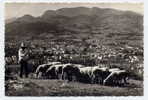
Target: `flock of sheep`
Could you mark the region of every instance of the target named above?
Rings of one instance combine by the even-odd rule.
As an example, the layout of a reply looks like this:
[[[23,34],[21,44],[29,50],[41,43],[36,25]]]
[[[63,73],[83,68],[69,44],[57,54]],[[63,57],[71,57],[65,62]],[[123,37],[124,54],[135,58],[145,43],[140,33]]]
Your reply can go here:
[[[92,67],[92,66],[87,67],[82,65],[77,64],[73,64],[67,63],[69,64],[63,64],[60,62],[51,62],[51,63],[39,65],[37,68],[35,73],[37,78],[55,79],[58,79],[70,81],[76,81],[88,83],[102,84],[104,85],[108,84],[115,85],[123,85],[127,83],[127,80],[129,75],[127,71],[126,70],[122,70],[118,68],[111,68],[95,66]]]

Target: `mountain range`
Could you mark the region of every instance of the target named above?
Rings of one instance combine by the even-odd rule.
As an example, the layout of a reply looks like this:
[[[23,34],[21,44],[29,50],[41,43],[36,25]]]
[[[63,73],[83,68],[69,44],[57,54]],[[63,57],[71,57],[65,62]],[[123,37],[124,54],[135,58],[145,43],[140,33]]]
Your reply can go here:
[[[32,37],[43,36],[41,37],[57,38],[70,37],[70,39],[87,39],[98,40],[102,42],[103,44],[114,43],[118,43],[141,46],[143,43],[143,15],[130,11],[123,11],[107,8],[99,8],[95,7],[93,8],[81,7],[77,7],[75,8],[63,8],[56,10],[49,10],[45,11],[42,15],[37,17],[33,17],[32,15],[27,15],[27,14],[21,17],[13,19],[13,20],[10,19],[5,21],[5,37],[14,37],[12,36],[24,37],[28,36]]]

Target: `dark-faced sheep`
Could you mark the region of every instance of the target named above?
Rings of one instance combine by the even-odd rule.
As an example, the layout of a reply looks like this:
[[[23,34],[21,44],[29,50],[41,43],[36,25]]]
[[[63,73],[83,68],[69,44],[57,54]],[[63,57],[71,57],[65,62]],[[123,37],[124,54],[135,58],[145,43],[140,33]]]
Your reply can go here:
[[[53,65],[49,67],[46,71],[46,73],[45,73],[47,78],[50,79],[56,79],[57,78],[55,70],[55,66]]]
[[[35,74],[36,72],[36,77],[39,78],[46,78],[46,73],[47,69],[51,67],[53,65],[60,64],[60,62],[49,62],[51,63],[39,65],[37,68]]]
[[[79,76],[78,77],[80,82],[90,83],[91,82],[92,83],[93,82],[92,77],[93,76],[92,73],[93,67],[81,67],[83,68],[79,68]]]
[[[87,67],[79,68],[79,73],[80,71],[79,77],[80,81],[88,83],[101,83],[99,84],[103,83],[103,80],[106,76],[107,78],[108,73],[109,74],[107,69],[109,68],[104,67],[106,68],[100,68],[97,66],[94,67]]]
[[[112,70],[111,72],[110,70],[110,75],[108,75],[108,77],[104,80],[104,84],[108,83],[112,85],[125,85],[127,82],[128,76],[129,76],[127,71],[125,70]]]
[[[103,81],[109,74],[108,68],[106,67],[101,68],[97,67],[93,67],[92,72],[92,77],[93,83],[96,83],[103,84]]]
[[[72,64],[66,64],[64,65],[63,66],[62,75],[62,79],[65,80],[72,81],[76,81],[78,77],[79,69],[76,65]]]
[[[44,78],[45,76],[46,70],[52,65],[45,64],[41,64],[43,65],[39,65],[36,70],[35,75],[36,73],[36,78]]]
[[[62,79],[62,76],[63,64],[58,64],[60,65],[54,65],[55,69],[55,74],[57,78],[58,79]]]

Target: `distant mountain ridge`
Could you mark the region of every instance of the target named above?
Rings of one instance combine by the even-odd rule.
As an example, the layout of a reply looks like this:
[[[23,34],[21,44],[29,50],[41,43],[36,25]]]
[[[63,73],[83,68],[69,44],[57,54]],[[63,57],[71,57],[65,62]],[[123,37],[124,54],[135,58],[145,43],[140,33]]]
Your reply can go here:
[[[18,18],[14,17],[13,18],[9,18],[5,20],[6,25],[7,24],[12,22],[16,20]]]
[[[55,10],[49,10],[45,11],[42,15],[38,17],[34,17],[30,15],[25,15],[16,19],[16,20],[12,21],[8,23],[6,22],[6,28],[5,32],[7,38],[7,35],[10,36],[14,35],[19,36],[27,36],[25,35],[35,36],[44,33],[46,33],[45,37],[50,34],[56,35],[55,34],[65,35],[68,31],[70,36],[76,38],[78,34],[80,39],[81,38],[88,37],[94,38],[98,37],[98,39],[102,38],[113,41],[120,40],[121,41],[128,39],[132,41],[134,40],[138,43],[142,41],[143,37],[143,16],[134,12],[128,11],[121,11],[113,9],[105,8],[98,8],[94,7],[94,8],[81,7],[77,7],[75,8],[63,8],[53,11]]]

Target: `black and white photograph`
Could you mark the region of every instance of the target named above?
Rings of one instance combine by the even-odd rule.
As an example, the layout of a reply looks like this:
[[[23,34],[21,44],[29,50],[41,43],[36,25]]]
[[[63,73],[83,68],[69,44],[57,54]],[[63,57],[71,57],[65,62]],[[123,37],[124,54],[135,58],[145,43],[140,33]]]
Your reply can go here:
[[[102,96],[144,96],[144,53],[144,47],[143,20],[144,12],[143,3],[71,3],[31,3],[5,3],[5,34],[4,48],[5,56],[5,76],[4,80],[5,96],[46,96],[50,97],[89,96],[101,97]]]

